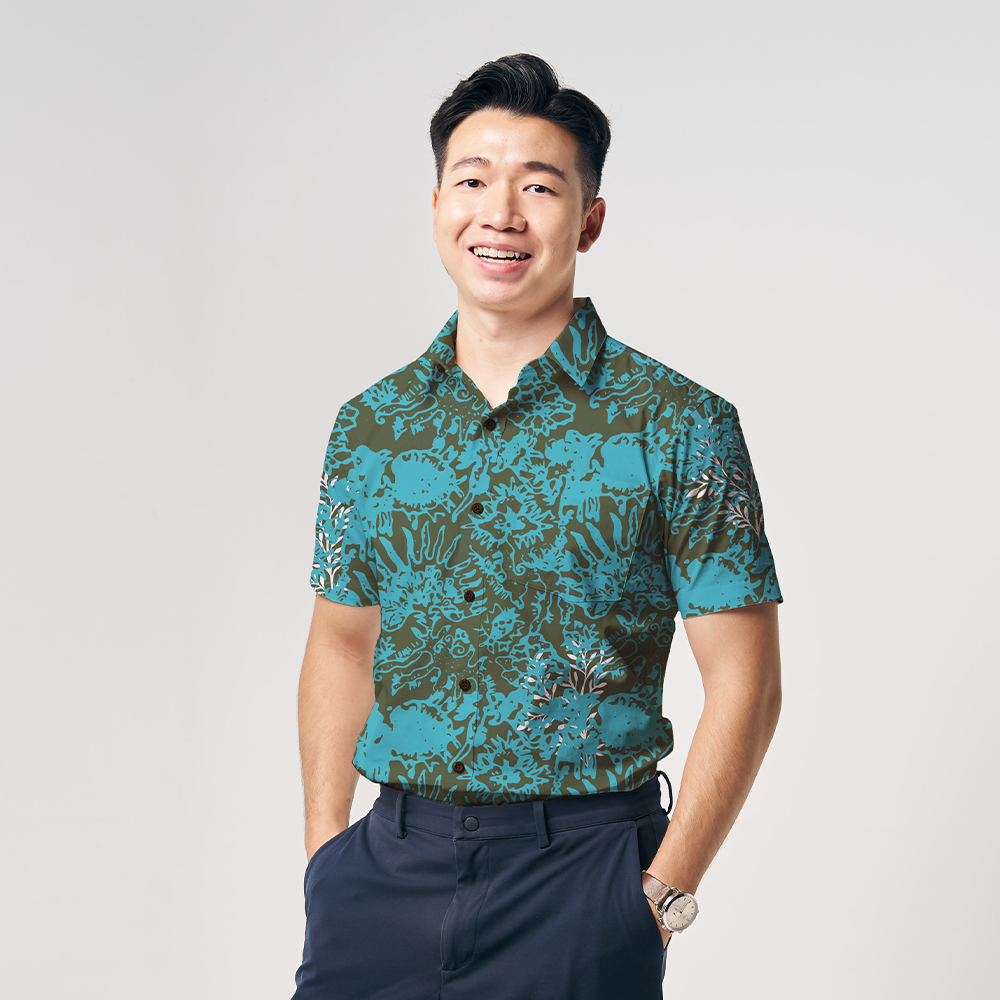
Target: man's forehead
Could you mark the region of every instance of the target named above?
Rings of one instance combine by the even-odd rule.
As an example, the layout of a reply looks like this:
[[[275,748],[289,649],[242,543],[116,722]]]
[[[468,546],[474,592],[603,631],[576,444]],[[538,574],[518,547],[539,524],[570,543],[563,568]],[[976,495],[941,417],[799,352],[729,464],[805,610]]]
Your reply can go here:
[[[516,165],[528,170],[549,168],[567,182],[576,174],[577,141],[570,132],[547,120],[531,116],[516,117],[505,112],[486,110],[471,115],[458,125],[449,139],[445,170],[478,166],[484,168]]]

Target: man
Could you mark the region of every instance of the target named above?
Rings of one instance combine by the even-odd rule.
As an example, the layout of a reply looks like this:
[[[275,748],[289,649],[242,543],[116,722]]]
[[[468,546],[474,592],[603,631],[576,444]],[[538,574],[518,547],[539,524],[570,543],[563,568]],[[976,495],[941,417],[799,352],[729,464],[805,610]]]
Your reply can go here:
[[[300,681],[300,727],[306,809],[306,937],[295,998],[652,1000],[660,995],[670,931],[686,928],[698,910],[693,895],[747,796],[776,724],[780,702],[776,603],[781,601],[755,481],[735,409],[722,398],[607,334],[591,301],[573,295],[575,254],[589,251],[601,234],[606,202],[596,194],[611,132],[604,114],[582,94],[561,88],[547,62],[519,54],[486,64],[458,86],[433,117],[430,134],[439,172],[432,203],[437,250],[457,289],[458,308],[424,354],[341,407],[329,443],[321,489],[312,583],[317,599]],[[690,749],[672,820],[661,804],[658,762],[673,749],[670,723],[661,713],[664,670],[678,610],[703,677],[706,703]],[[358,772],[381,786],[369,814],[348,825]]]

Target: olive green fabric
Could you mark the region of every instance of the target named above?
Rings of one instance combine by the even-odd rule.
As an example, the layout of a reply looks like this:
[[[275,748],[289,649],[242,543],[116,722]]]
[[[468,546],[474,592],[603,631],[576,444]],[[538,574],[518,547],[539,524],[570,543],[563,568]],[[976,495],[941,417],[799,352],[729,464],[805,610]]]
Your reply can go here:
[[[382,629],[375,656],[376,701],[357,744],[353,765],[370,780],[452,804],[486,804],[635,788],[655,774],[658,761],[672,750],[672,726],[661,710],[664,673],[678,611],[684,617],[781,599],[756,483],[736,412],[729,402],[607,334],[589,298],[542,357],[525,366],[505,403],[494,410],[454,361],[455,313],[423,355],[341,406],[327,449],[317,521],[312,586],[327,599],[351,605],[381,605]]]

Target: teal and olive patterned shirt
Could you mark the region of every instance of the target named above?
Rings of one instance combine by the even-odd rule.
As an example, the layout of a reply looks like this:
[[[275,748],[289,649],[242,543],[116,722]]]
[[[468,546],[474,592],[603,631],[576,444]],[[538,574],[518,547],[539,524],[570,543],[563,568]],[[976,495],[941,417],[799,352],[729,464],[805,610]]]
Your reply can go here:
[[[671,722],[661,712],[664,673],[678,612],[683,618],[782,599],[764,527],[760,497],[736,411],[730,403],[664,365],[607,335],[589,297],[543,356],[525,366],[504,404],[494,409],[454,361],[455,313],[423,355],[341,406],[330,438],[321,485],[311,586],[330,601],[358,606],[381,605],[381,631],[374,662],[376,700],[355,748],[354,767],[370,780],[449,804],[487,804],[632,789],[654,776],[659,760],[672,750]]]

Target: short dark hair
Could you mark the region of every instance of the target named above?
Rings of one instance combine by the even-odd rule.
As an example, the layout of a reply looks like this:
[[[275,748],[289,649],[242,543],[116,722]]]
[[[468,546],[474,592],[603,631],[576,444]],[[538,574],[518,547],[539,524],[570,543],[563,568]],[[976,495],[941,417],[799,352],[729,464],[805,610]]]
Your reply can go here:
[[[538,117],[554,123],[572,134],[578,143],[577,167],[582,177],[585,209],[590,206],[599,191],[602,172],[611,137],[610,125],[607,117],[595,103],[578,91],[561,87],[552,66],[538,56],[522,53],[502,57],[484,64],[460,82],[435,112],[430,125],[430,137],[436,164],[438,185],[441,181],[450,136],[457,126],[473,113],[483,110],[502,110],[518,117]]]

